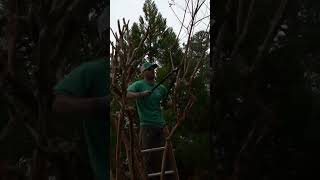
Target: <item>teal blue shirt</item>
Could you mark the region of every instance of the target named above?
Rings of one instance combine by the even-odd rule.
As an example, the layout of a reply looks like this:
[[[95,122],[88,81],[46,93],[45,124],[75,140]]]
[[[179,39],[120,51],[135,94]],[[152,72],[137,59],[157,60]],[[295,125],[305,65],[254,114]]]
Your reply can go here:
[[[162,126],[165,124],[165,120],[162,113],[160,103],[167,93],[167,88],[165,88],[162,84],[155,89],[151,95],[137,98],[136,101],[137,108],[140,121],[140,126],[150,125],[153,126]],[[130,85],[129,86],[127,90],[131,92],[142,92],[147,90],[151,90],[156,84],[157,83],[149,83],[144,80],[140,80],[135,82]]]

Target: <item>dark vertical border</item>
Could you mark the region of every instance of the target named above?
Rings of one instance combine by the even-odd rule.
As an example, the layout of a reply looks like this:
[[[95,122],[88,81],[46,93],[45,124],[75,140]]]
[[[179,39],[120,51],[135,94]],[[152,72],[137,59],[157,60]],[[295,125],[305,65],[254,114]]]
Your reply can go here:
[[[213,37],[214,31],[214,16],[213,9],[215,1],[213,0],[211,0],[210,3],[210,58],[209,62],[210,74],[210,94],[209,110],[213,110],[213,104],[212,100],[213,94],[212,96],[213,88],[213,61],[212,63],[213,55],[213,49],[214,41],[213,43],[214,35]],[[214,162],[213,139],[213,128],[212,119],[209,119],[209,152],[210,162]],[[213,179],[214,176],[213,175],[214,169],[212,168],[210,169],[209,170],[209,179]],[[211,112],[213,111],[208,111]],[[208,117],[210,117],[209,115]]]
[[[110,151],[110,138],[111,126],[110,119],[111,121],[110,104],[111,103],[110,100],[111,99],[110,86],[111,80],[110,75],[111,71],[110,62],[111,62],[110,57],[110,20],[110,0],[107,0],[106,7],[107,15],[106,21],[107,19],[106,25],[107,23],[106,33],[105,31],[106,41],[105,39],[106,45],[105,43],[106,52],[109,64],[108,62],[107,65],[107,69],[109,73],[108,88],[107,93],[108,91],[109,99],[109,108],[107,113],[109,117],[109,121],[107,121],[107,125],[109,128],[109,136],[107,137],[108,141],[107,153],[109,158],[108,158],[108,169],[110,169],[110,157],[109,157]],[[110,170],[108,170],[108,177],[110,177]]]

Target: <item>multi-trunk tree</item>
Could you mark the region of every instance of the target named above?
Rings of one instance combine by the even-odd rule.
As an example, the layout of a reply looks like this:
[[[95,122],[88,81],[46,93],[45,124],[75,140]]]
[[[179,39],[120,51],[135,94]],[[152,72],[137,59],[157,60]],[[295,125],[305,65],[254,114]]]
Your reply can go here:
[[[151,62],[155,62],[161,66],[157,70],[157,81],[161,80],[168,73],[174,69],[179,68],[176,74],[164,84],[171,90],[171,96],[174,106],[172,109],[167,111],[167,117],[169,124],[172,128],[169,134],[164,153],[165,154],[172,138],[177,129],[182,125],[184,121],[190,120],[197,115],[189,116],[193,106],[197,99],[197,95],[202,94],[201,98],[208,95],[208,86],[207,75],[205,69],[208,65],[209,34],[205,30],[194,35],[194,29],[196,20],[195,17],[204,3],[204,1],[193,1],[191,14],[194,18],[192,19],[188,28],[184,27],[188,36],[185,46],[180,47],[179,42],[179,36],[175,35],[172,29],[167,27],[165,20],[158,11],[153,1],[146,0],[143,8],[145,16],[140,18],[139,23],[134,23],[130,29],[128,21],[123,20],[123,22],[118,21],[118,26],[117,33],[114,29],[112,32],[116,40],[112,45],[111,67],[113,100],[111,104],[113,108],[113,116],[114,132],[116,140],[113,145],[115,154],[115,159],[113,167],[115,170],[115,178],[120,179],[126,171],[124,164],[127,162],[131,179],[137,177],[146,178],[144,168],[142,163],[137,133],[137,118],[134,107],[127,100],[126,95],[128,84],[140,78],[139,67],[143,62],[143,58],[147,57]],[[181,148],[186,144],[181,143]],[[123,146],[126,151],[121,151]]]

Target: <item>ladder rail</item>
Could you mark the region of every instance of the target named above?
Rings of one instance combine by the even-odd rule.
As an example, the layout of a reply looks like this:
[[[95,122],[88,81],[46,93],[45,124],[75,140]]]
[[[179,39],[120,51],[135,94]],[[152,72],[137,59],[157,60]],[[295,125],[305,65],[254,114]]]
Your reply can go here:
[[[165,142],[164,146],[157,147],[145,149],[140,151],[142,153],[149,153],[159,151],[163,151],[162,158],[160,159],[162,159],[160,172],[152,173],[147,174],[148,178],[153,177],[159,176],[162,180],[164,177],[162,176],[169,175],[174,175],[175,180],[179,180],[178,170],[177,168],[176,161],[174,153],[175,149],[174,149],[170,140],[169,139]],[[165,170],[166,159],[168,158],[169,161],[171,165],[170,165],[172,169],[170,170]],[[167,135],[168,137],[169,133],[168,127],[166,127],[163,132],[166,137]]]
[[[158,173],[152,173],[148,174],[148,177],[154,177],[162,175],[161,174],[161,172],[156,172]],[[166,176],[167,175],[173,174],[176,172],[173,170],[169,170],[164,172]]]
[[[178,180],[179,180],[179,177],[178,170],[175,157],[174,152],[174,150],[171,142],[169,138],[166,142],[167,147],[167,151],[170,161],[172,167],[175,172],[175,179]],[[164,132],[165,136],[170,136],[170,132],[168,128],[168,126],[165,126],[163,134]]]
[[[149,152],[159,151],[164,150],[165,147],[163,145],[162,147],[158,147],[152,148],[141,150],[142,153]]]

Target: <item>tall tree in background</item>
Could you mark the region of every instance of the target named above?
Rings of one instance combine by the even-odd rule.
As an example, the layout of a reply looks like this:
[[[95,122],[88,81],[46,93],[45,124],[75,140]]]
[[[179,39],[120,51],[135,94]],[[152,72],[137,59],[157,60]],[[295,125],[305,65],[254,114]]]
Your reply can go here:
[[[146,0],[143,7],[144,16],[140,16],[139,23],[133,23],[132,30],[133,44],[137,46],[144,34],[148,32],[148,36],[144,42],[143,46],[139,52],[141,54],[147,55],[151,62],[157,61],[161,64],[164,64],[170,62],[170,50],[173,58],[176,61],[181,58],[178,57],[181,52],[178,41],[176,40],[176,36],[172,28],[168,27],[167,28],[166,19],[162,17],[161,13],[158,10],[156,6],[154,1],[150,0]]]

